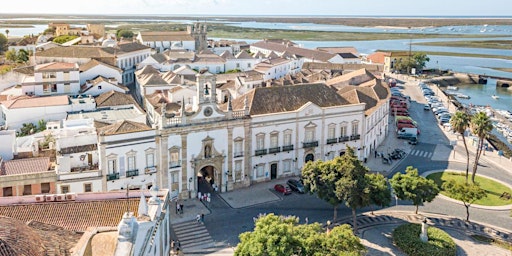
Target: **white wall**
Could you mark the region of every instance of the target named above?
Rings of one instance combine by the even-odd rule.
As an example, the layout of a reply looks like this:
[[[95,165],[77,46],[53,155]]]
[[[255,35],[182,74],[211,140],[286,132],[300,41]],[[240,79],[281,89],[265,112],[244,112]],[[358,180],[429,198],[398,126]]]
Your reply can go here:
[[[13,159],[16,148],[16,137],[15,130],[0,130],[0,156],[4,161],[11,160]]]
[[[80,73],[79,75],[80,85],[84,84],[87,80],[90,80],[95,78],[100,75],[104,77],[109,78],[113,77],[114,78],[118,81],[122,81],[122,71],[117,70],[103,65],[98,65],[86,71]]]

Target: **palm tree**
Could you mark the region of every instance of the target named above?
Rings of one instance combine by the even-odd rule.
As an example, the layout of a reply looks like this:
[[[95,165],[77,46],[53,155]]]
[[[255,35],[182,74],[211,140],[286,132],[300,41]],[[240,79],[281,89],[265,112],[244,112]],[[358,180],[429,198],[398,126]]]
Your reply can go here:
[[[470,122],[471,132],[479,138],[477,146],[477,151],[475,157],[475,161],[473,166],[472,181],[475,184],[475,177],[477,169],[479,159],[483,151],[484,140],[489,132],[493,129],[493,125],[490,119],[485,112],[478,112],[472,117]]]
[[[461,111],[457,111],[454,116],[451,117],[450,122],[451,125],[453,130],[458,133],[462,135],[462,138],[464,145],[466,153],[466,184],[468,183],[469,171],[469,158],[470,160],[469,153],[467,143],[465,139],[465,131],[469,128],[470,122],[470,116],[465,112]]]

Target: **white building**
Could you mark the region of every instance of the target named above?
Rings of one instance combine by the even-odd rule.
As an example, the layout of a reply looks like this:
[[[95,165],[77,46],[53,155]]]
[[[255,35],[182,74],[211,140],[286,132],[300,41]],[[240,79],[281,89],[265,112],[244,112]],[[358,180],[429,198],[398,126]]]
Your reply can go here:
[[[277,57],[279,58],[270,58],[259,63],[255,66],[254,70],[262,74],[263,76],[263,80],[266,81],[283,77],[289,74],[294,74],[299,71],[300,71],[300,67],[295,66],[293,60]]]
[[[166,50],[176,50],[199,51],[206,49],[207,45],[206,36],[207,38],[207,28],[206,24],[195,23],[193,26],[187,26],[187,31],[142,31],[138,33],[137,37],[136,37],[139,43],[145,45],[154,49],[158,52],[162,52]]]
[[[150,127],[144,124],[130,121],[119,121],[115,123],[98,129],[99,135],[99,144],[100,169],[104,178],[102,191],[120,190],[126,187],[144,189],[152,185],[153,176],[157,171],[157,151],[155,139],[156,132]]]
[[[63,128],[57,131],[52,128],[52,133],[55,139],[56,161],[55,171],[57,175],[57,187],[58,193],[66,193],[70,192],[75,193],[102,192],[102,183],[104,182],[98,167],[99,161],[97,143],[98,139],[94,123],[92,119],[82,119],[80,120],[65,120]]]
[[[11,95],[33,95],[42,96],[67,94],[68,95],[77,95],[80,89],[78,65],[74,63],[53,62],[15,69],[13,72],[17,75],[19,85],[21,88],[16,93],[13,89],[9,92],[5,92]]]
[[[103,77],[116,79],[118,81],[122,81],[123,70],[119,68],[97,60],[93,59],[79,66],[80,74],[80,85],[83,85],[87,80],[91,80],[99,76],[103,76]]]
[[[71,98],[65,94],[60,96],[34,97],[22,96],[1,102],[0,106],[2,114],[0,116],[3,116],[5,121],[5,126],[11,129],[19,129],[23,123],[36,123],[40,120],[50,121],[55,120],[61,120],[66,118],[68,112],[78,111],[89,111],[95,109],[96,105],[93,99],[87,98]]]
[[[114,78],[108,78],[101,76],[99,76],[91,80],[88,80],[81,86],[80,93],[88,95],[95,96],[112,91],[114,91],[126,94],[129,93],[129,88],[118,83],[118,81]]]
[[[84,46],[64,46],[56,47],[42,51],[37,52],[36,55],[35,62],[39,64],[51,62],[62,62],[75,63],[79,65],[85,64],[94,59],[107,63],[123,70],[122,77],[120,80],[124,84],[134,83],[134,75],[135,67],[143,60],[149,56],[151,52],[151,48],[137,43],[133,43],[122,43],[112,47]]]

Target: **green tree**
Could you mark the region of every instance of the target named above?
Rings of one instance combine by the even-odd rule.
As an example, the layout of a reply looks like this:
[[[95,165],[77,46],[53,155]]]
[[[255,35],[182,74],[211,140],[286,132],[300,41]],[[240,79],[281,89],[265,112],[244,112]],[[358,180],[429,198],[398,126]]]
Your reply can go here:
[[[462,111],[458,111],[451,117],[450,122],[453,130],[461,135],[462,135],[462,140],[465,148],[466,154],[466,183],[468,182],[469,176],[469,164],[470,158],[467,143],[465,137],[465,132],[469,127],[470,121],[470,117],[466,112]]]
[[[370,196],[369,194],[370,190],[365,176],[368,172],[368,168],[362,164],[362,162],[356,157],[352,147],[347,147],[345,154],[339,158],[339,163],[337,166],[338,171],[342,173],[342,177],[336,181],[336,188],[335,193],[340,200],[344,201],[347,207],[351,208],[353,221],[354,232],[357,233],[356,210],[369,205],[370,203]]]
[[[46,130],[46,126],[47,122],[44,119],[40,119],[38,122],[37,127],[37,131],[42,131]]]
[[[132,39],[134,35],[133,31],[127,30],[122,29],[117,31],[117,38],[119,38]]]
[[[484,149],[484,141],[488,134],[493,128],[492,122],[485,112],[479,112],[472,116],[470,123],[471,132],[478,137],[477,149],[474,162],[472,173],[472,182],[475,183],[475,177],[477,170],[479,160]]]
[[[342,158],[338,157],[334,159],[326,162],[320,160],[307,162],[302,171],[302,177],[305,188],[311,194],[315,193],[318,197],[332,205],[334,209],[333,220],[337,220],[337,209],[343,200],[339,198],[336,193],[336,183],[343,175],[339,167]]]
[[[6,36],[4,34],[0,33],[0,53],[2,53],[6,51],[7,51],[8,47],[8,40]]]
[[[37,131],[37,127],[34,124],[30,123],[23,123],[21,128],[20,129],[20,133],[19,131],[18,136],[23,136],[30,135],[36,132]]]
[[[418,175],[418,170],[412,166],[408,166],[404,174],[400,173],[396,173],[390,180],[391,185],[396,195],[399,199],[406,200],[411,200],[416,207],[415,213],[417,214],[418,212],[419,205],[425,202],[430,202],[436,197],[439,192],[439,188],[434,181]]]
[[[273,255],[277,256],[300,255],[311,255],[315,256],[326,255],[361,255],[365,250],[358,237],[354,235],[349,225],[344,225],[338,226],[326,233],[319,223],[299,225],[296,217],[291,216],[289,217],[277,216],[273,214],[259,216],[255,223],[255,227],[253,231],[240,234],[240,243],[238,244],[234,255],[241,256],[268,256]]]
[[[426,65],[426,63],[430,61],[430,59],[427,55],[426,53],[421,52],[417,52],[413,54],[411,62],[411,66],[417,69],[418,70],[423,70],[423,69]]]
[[[13,62],[17,62],[17,53],[15,49],[12,49],[8,51],[5,54],[5,58],[10,61]]]
[[[466,215],[467,213],[466,221],[470,222],[469,221],[469,208],[474,202],[483,198],[487,196],[487,194],[485,190],[481,188],[478,184],[469,184],[466,182],[458,182],[452,179],[443,183],[442,188],[451,195],[449,196],[457,200],[462,201],[466,209]]]
[[[19,63],[24,63],[28,62],[30,54],[29,53],[29,52],[23,49],[20,49],[17,54],[17,60],[15,60]]]
[[[374,205],[381,206],[379,207],[389,206],[391,202],[391,191],[388,185],[387,180],[382,174],[366,174],[365,177],[369,186],[370,203]],[[372,209],[372,215],[373,213],[373,207]]]

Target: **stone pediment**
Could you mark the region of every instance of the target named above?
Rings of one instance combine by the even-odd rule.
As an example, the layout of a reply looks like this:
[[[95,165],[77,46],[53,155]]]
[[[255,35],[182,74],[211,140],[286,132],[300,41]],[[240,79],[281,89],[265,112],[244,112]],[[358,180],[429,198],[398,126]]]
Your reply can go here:
[[[298,111],[299,112],[299,116],[308,116],[317,115],[322,113],[322,108],[311,102],[308,102],[302,106]]]

